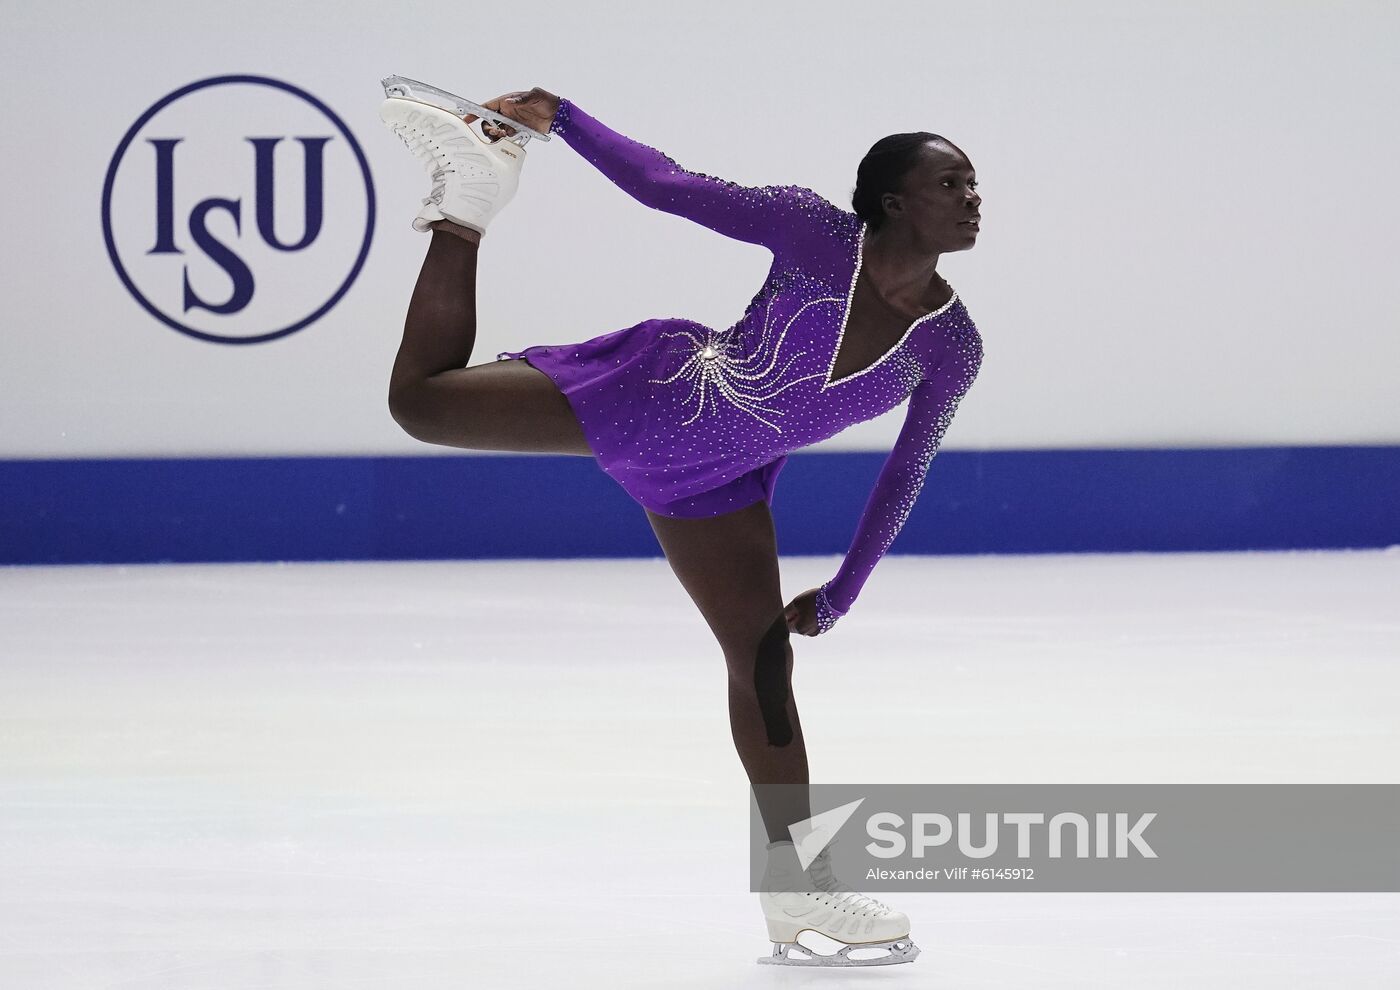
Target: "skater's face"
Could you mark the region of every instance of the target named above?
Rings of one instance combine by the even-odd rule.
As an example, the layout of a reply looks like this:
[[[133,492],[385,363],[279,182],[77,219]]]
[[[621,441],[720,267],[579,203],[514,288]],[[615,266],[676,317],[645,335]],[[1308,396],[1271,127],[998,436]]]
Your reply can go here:
[[[886,194],[884,201],[888,222],[909,224],[917,239],[938,252],[966,250],[975,244],[979,228],[981,200],[975,170],[964,153],[951,144],[929,142],[922,146],[919,158],[902,179],[901,192]]]

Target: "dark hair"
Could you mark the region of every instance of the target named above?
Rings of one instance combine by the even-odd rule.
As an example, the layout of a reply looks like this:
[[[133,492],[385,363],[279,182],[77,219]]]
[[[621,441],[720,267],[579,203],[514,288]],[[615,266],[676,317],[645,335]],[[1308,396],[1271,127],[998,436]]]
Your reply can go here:
[[[878,230],[886,218],[881,198],[887,193],[898,193],[904,176],[919,160],[920,148],[930,142],[951,144],[942,136],[928,132],[909,132],[889,135],[878,140],[869,150],[858,166],[857,183],[852,195],[853,211],[872,228]]]

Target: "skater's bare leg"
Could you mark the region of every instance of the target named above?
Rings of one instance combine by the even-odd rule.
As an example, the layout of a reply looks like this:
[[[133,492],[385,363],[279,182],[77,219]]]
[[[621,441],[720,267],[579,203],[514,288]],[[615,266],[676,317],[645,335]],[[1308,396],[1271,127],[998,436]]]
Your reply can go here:
[[[425,442],[472,449],[591,455],[591,450],[570,404],[546,374],[520,360],[494,361],[468,368],[476,340],[476,273],[481,233],[442,220],[433,225],[432,238],[410,301],[403,336],[390,379],[389,406],[394,419],[411,435]]]
[[[807,754],[791,684],[793,657],[781,594],[775,532],[769,507],[762,500],[749,507],[714,518],[678,519],[647,512],[648,518],[673,570],[709,625],[724,655],[728,672],[728,704],[733,739],[756,796],[770,841],[789,837],[788,825],[809,817]]]

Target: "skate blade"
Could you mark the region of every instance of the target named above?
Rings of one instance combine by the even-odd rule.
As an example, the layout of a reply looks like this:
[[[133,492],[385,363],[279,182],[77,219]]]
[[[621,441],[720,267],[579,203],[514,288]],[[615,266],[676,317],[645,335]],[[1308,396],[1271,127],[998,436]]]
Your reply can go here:
[[[446,91],[407,77],[393,75],[381,81],[387,97],[406,99],[434,106],[460,116],[471,114],[515,130],[516,134],[506,139],[523,146],[531,137],[545,142],[551,140],[551,134],[540,132],[520,122]]]
[[[756,961],[761,964],[815,967],[861,967],[899,964],[913,962],[921,952],[908,937],[884,942],[847,944],[832,954],[818,953],[796,941],[791,943],[773,943],[773,953]],[[888,954],[872,958],[850,958],[852,951],[886,949]],[[803,955],[792,955],[794,951]]]

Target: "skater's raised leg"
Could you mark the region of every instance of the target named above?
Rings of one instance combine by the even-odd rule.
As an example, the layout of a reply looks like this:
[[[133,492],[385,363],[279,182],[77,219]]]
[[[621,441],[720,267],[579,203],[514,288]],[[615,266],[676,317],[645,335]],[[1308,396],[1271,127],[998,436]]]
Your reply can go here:
[[[432,189],[413,223],[414,229],[432,232],[428,251],[410,301],[403,337],[390,378],[389,407],[394,419],[411,435],[426,442],[470,449],[589,455],[593,454],[571,405],[548,376],[521,360],[497,361],[466,368],[477,340],[476,277],[480,241],[489,224],[515,193],[525,148],[506,140],[496,140],[445,110],[406,99],[390,98],[381,105],[381,118],[415,155],[432,178]]]
[[[479,246],[468,237],[476,232],[461,227],[456,234],[437,225],[411,298],[401,343],[390,378],[389,405],[391,415],[407,433],[424,442],[471,449],[592,456],[592,451],[571,405],[548,376],[521,360],[493,361],[467,368],[476,341],[476,275]]]
[[[433,227],[432,238],[409,303],[403,338],[391,373],[390,400],[442,371],[465,368],[473,352],[477,333],[476,298],[476,277],[481,233],[439,220]]]

